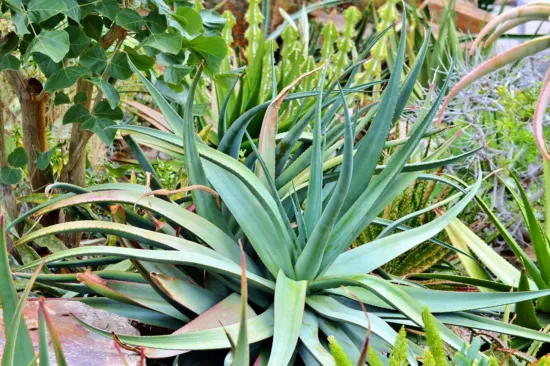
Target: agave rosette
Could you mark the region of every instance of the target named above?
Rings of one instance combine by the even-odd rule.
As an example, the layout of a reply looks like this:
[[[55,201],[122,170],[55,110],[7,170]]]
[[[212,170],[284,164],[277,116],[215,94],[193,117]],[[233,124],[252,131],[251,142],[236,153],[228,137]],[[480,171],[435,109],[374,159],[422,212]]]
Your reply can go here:
[[[471,327],[549,342],[547,334],[479,316],[478,311],[549,295],[550,290],[509,293],[461,293],[433,291],[406,281],[393,281],[371,274],[377,268],[440,233],[474,197],[482,180],[465,190],[459,199],[447,212],[423,226],[411,228],[400,222],[394,227],[399,233],[387,235],[365,245],[350,249],[353,240],[398,195],[416,179],[439,179],[422,171],[436,168],[461,157],[440,158],[448,143],[420,162],[408,164],[428,129],[444,96],[445,87],[431,106],[428,101],[408,137],[388,151],[387,135],[403,111],[416,81],[427,47],[426,41],[411,72],[400,86],[406,38],[402,36],[391,76],[379,105],[350,115],[345,90],[335,85],[324,91],[323,81],[318,86],[312,121],[294,127],[279,141],[276,128],[262,128],[259,147],[248,137],[252,152],[244,165],[231,155],[240,150],[247,123],[234,123],[226,132],[228,153],[214,149],[196,137],[193,115],[193,97],[201,75],[199,67],[190,90],[183,120],[143,76],[142,80],[170,126],[182,135],[136,126],[121,127],[144,169],[152,173],[151,187],[160,186],[136,142],[166,150],[184,161],[191,186],[211,187],[221,199],[221,206],[212,191],[195,189],[191,193],[194,209],[161,195],[144,196],[146,187],[129,184],[98,185],[89,190],[61,184],[51,187],[68,191],[15,220],[12,225],[30,215],[38,216],[51,211],[92,204],[98,205],[112,219],[68,222],[37,230],[22,237],[18,243],[27,243],[44,236],[72,232],[88,232],[119,238],[120,246],[87,246],[51,254],[45,261],[46,266],[73,267],[130,261],[138,273],[116,270],[90,271],[73,274],[39,274],[36,281],[82,293],[98,295],[81,299],[92,306],[118,313],[141,322],[176,330],[173,334],[158,336],[117,336],[117,341],[130,347],[145,346],[147,357],[160,358],[199,350],[226,349],[234,364],[248,363],[250,354],[274,365],[286,365],[297,356],[308,364],[334,365],[325,340],[333,335],[351,359],[358,359],[368,327],[371,332],[370,343],[383,359],[398,336],[391,323],[423,328],[422,306],[427,306],[436,317],[443,340],[458,350],[464,343],[443,324]],[[413,365],[423,351],[411,342],[408,360]],[[371,123],[366,136],[354,144],[356,135],[365,123]],[[16,276],[29,277],[20,272],[38,265],[36,261],[16,269]],[[369,306],[370,324],[361,310],[357,299]],[[390,150],[392,154],[384,165],[378,165],[380,156]],[[83,323],[87,328],[108,338],[111,334]],[[314,127],[307,140],[303,130],[312,122]],[[330,123],[339,112],[344,122]],[[302,149],[293,149],[300,139],[306,143]],[[137,214],[148,211],[153,222]],[[266,124],[277,120],[264,118]]]

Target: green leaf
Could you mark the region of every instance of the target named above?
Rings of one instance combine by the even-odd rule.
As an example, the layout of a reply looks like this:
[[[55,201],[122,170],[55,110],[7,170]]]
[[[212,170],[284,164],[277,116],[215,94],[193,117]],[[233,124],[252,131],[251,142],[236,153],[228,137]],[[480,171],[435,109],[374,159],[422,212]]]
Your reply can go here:
[[[152,57],[145,55],[140,54],[136,52],[133,48],[125,47],[125,51],[126,51],[130,60],[138,70],[142,71],[146,71],[153,67],[155,64],[155,59]]]
[[[206,63],[206,67],[212,72],[218,71],[222,61],[226,56],[228,51],[227,46],[223,38],[219,36],[209,36],[199,35],[199,36],[190,41],[186,47],[200,59],[204,59]]]
[[[81,104],[75,104],[69,108],[65,114],[63,118],[63,124],[78,123],[83,123],[86,119],[90,117],[90,112]]]
[[[27,7],[28,14],[31,22],[36,23],[40,23],[60,13],[66,12],[69,10],[66,5],[62,0],[30,0]]]
[[[95,107],[93,111],[93,115],[97,117],[110,119],[113,120],[122,120],[123,116],[122,110],[118,107],[112,108],[108,102],[104,100],[100,101]]]
[[[21,65],[20,60],[12,54],[7,53],[5,54],[0,54],[0,71],[9,70],[19,70]]]
[[[192,8],[188,7],[183,7],[179,6],[176,10],[171,16],[176,20],[189,35],[194,35],[200,33],[203,29],[203,24],[202,19],[200,15],[197,11]]]
[[[71,103],[70,97],[66,94],[62,92],[57,92],[55,95],[54,101],[54,105],[58,105],[69,104]]]
[[[162,95],[153,85],[147,78],[146,79],[132,63],[131,66],[133,70],[145,86],[151,95],[153,99],[161,111],[167,122],[175,133],[176,136],[183,137],[183,128],[184,122],[180,116],[176,113],[170,104],[166,101]]]
[[[83,27],[85,32],[89,37],[98,41],[100,40],[102,34],[103,24],[103,19],[99,16],[92,14],[85,17],[82,22]]]
[[[536,330],[543,328],[538,319],[536,314],[534,305],[532,300],[524,300],[526,301],[521,301],[516,304],[515,307],[516,318],[514,322],[516,324],[528,328]],[[523,292],[530,292],[529,281],[525,270],[521,272],[520,282],[519,280],[518,291]]]
[[[303,320],[301,325],[300,340],[310,353],[314,356],[317,361],[323,365],[330,364],[335,361],[319,340],[319,318],[309,309],[305,309]]]
[[[470,233],[468,228],[457,219],[454,219],[445,229],[446,234],[447,234],[452,245],[468,255],[458,254],[459,259],[468,275],[473,278],[488,281],[493,279],[482,265],[475,260],[471,251],[470,248],[474,247],[481,249],[492,250],[484,242],[473,233]],[[503,271],[506,275],[505,279],[497,275],[497,277],[506,284],[514,286],[519,278],[519,272],[514,267],[511,273],[506,272],[503,267]],[[493,253],[499,257],[499,265],[501,261],[506,264],[505,268],[507,269],[511,265],[508,263],[495,252]],[[486,255],[481,255],[480,260],[485,263],[487,262]],[[485,292],[490,290],[483,288],[479,288],[479,290]],[[509,281],[509,274],[512,274],[512,281]],[[516,281],[513,280],[515,276]]]
[[[108,101],[110,105],[111,109],[115,109],[120,101],[120,97],[118,92],[114,86],[106,80],[99,78],[94,78],[89,80],[96,85],[102,92],[105,97]]]
[[[400,113],[400,111],[396,111],[396,107],[398,99],[398,93],[401,77],[404,59],[406,36],[402,33],[394,65],[392,69],[390,79],[384,91],[377,114],[371,124],[367,135],[359,142],[357,151],[354,157],[354,166],[352,180],[349,193],[345,200],[344,211],[352,206],[366,189],[374,172],[378,160],[372,156],[379,157],[382,151],[389,132],[393,124],[392,119],[395,113]],[[403,17],[402,26],[406,30],[406,17]]]
[[[181,34],[175,32],[166,34],[164,33],[154,33],[149,36],[142,41],[141,44],[143,46],[151,47],[163,52],[171,54],[178,54],[182,47],[182,42],[183,38]]]
[[[43,31],[31,41],[27,49],[27,54],[39,52],[51,58],[55,63],[62,61],[66,54],[69,52],[70,46],[69,36],[67,32],[63,30],[56,30],[52,31]]]
[[[522,203],[518,202],[522,210],[521,210],[531,238],[533,248],[536,256],[539,269],[543,279],[547,284],[550,283],[550,246],[547,238],[543,231],[539,221],[535,214],[533,207],[525,191],[521,185],[521,183],[517,175],[512,172],[510,173],[513,178],[520,193]]]
[[[163,248],[176,250],[148,250],[113,247],[99,247],[95,246],[76,248],[52,254],[46,258],[46,264],[56,260],[84,255],[111,255],[128,259],[133,259],[150,262],[193,266],[212,269],[219,273],[235,278],[241,278],[241,268],[236,264],[223,256],[204,246],[184,240],[175,240],[173,236],[136,228],[129,233],[126,225],[106,222],[80,221],[51,226],[28,235],[28,238],[55,233],[57,228],[61,232],[82,232],[86,230],[95,230],[99,232],[110,233],[143,243],[152,243]],[[251,285],[269,293],[275,291],[273,282],[247,271],[247,280]],[[33,267],[39,264],[40,260],[25,263],[18,271]],[[20,243],[24,243],[26,239]]]
[[[165,15],[159,13],[159,8],[156,8],[150,12],[145,18],[146,25],[150,29],[153,34],[159,34],[165,32],[167,28],[167,20]]]
[[[329,237],[339,214],[342,208],[352,180],[353,162],[353,143],[354,135],[352,129],[352,124],[344,94],[341,94],[344,110],[345,127],[344,134],[344,161],[342,165],[338,181],[331,197],[324,211],[318,220],[313,223],[315,225],[310,237],[308,239],[306,245],[295,266],[297,274],[300,278],[311,280],[316,277],[321,266],[323,254],[329,242]],[[320,112],[321,107],[319,104],[319,115],[316,123],[321,124]],[[320,130],[320,125],[317,137],[321,139]],[[318,186],[320,195],[322,187]],[[321,201],[322,194],[318,197]]]
[[[80,23],[81,17],[81,12],[80,5],[77,0],[62,0],[65,4],[68,9],[66,13],[68,17],[72,19],[78,23]]]
[[[66,57],[71,58],[75,58],[81,55],[82,52],[89,46],[90,42],[89,38],[83,30],[83,29],[77,26],[70,26],[65,29],[69,35],[70,47],[69,51]]]
[[[27,14],[21,11],[16,12],[12,10],[12,21],[14,24],[16,28],[16,33],[21,37],[27,34],[30,34],[30,31],[28,29],[29,24],[29,20]]]
[[[128,60],[128,55],[124,52],[119,52],[114,56],[110,62],[107,67],[107,73],[113,78],[121,80],[125,80],[132,76],[132,71],[129,65]]]
[[[109,128],[116,125],[115,121],[105,118],[92,116],[86,120],[81,124],[81,129],[91,131],[98,136],[105,145],[109,145],[113,142],[116,135],[116,130]]]
[[[210,31],[219,35],[225,26],[226,20],[223,16],[211,10],[203,9],[199,12],[202,19],[203,25],[206,31]]]
[[[15,285],[12,278],[12,274],[10,269],[9,258],[5,236],[4,223],[4,213],[0,207],[0,276],[3,280],[0,283],[0,296],[2,300],[0,304],[3,312],[4,328],[4,335],[6,336],[8,332],[8,325],[12,323],[19,300]],[[24,319],[20,319],[19,328],[15,345],[14,365],[28,365],[34,356],[33,344]]]
[[[79,92],[74,96],[73,101],[75,104],[80,103],[85,103],[88,99],[88,97],[86,93],[84,92]]]
[[[9,33],[4,36],[4,37],[0,39],[0,54],[10,53],[11,52],[15,50],[16,50],[19,45],[19,37],[13,32],[9,32]]]
[[[55,151],[56,147],[53,147],[53,148],[44,152],[35,151],[35,153],[37,157],[36,164],[37,168],[44,171],[45,170],[49,167],[53,154]]]
[[[188,74],[192,71],[193,67],[184,65],[176,65],[165,68],[164,73],[164,81],[168,83],[175,84],[179,84],[187,74]]]
[[[46,82],[44,88],[45,91],[51,93],[61,89],[64,89],[70,87],[75,84],[78,79],[83,76],[91,76],[90,70],[84,67],[80,66],[70,66],[62,69],[56,72],[49,77]]]
[[[21,327],[23,332],[28,329],[23,316],[23,309],[27,301],[27,299],[33,286],[35,281],[43,266],[43,261],[38,266],[30,280],[28,282],[20,298],[10,323],[9,324],[9,328],[6,333],[6,339],[2,361],[2,366],[11,366],[16,365],[15,360],[18,357],[17,352],[19,339],[19,330]],[[32,358],[34,355],[34,349],[27,356]]]
[[[47,333],[47,325],[46,320],[42,311],[41,307],[39,307],[39,323],[38,327],[39,335],[39,364],[42,366],[50,366],[51,364],[50,360],[49,345]]]
[[[49,57],[41,53],[35,53],[33,56],[34,61],[36,62],[38,66],[45,76],[49,78],[53,74],[58,71],[62,69],[62,62],[55,62]]]
[[[132,9],[125,8],[120,11],[116,16],[116,24],[128,30],[135,32],[140,32],[145,25],[145,22],[141,16],[138,12]]]
[[[105,50],[101,46],[96,44],[88,49],[82,55],[79,60],[80,64],[96,74],[101,75],[105,69],[107,65],[107,58]]]
[[[247,313],[248,307],[248,287],[246,275],[246,262],[244,252],[242,245],[240,246],[241,252],[241,302],[240,323],[236,346],[235,347],[233,363],[234,366],[245,365],[249,365],[250,361],[248,331],[248,317]],[[232,339],[228,332],[228,338]]]
[[[203,241],[217,252],[223,254],[224,259],[233,261],[234,264],[240,263],[240,252],[237,242],[219,228],[200,216],[191,212],[186,209],[155,197],[148,197],[155,206],[149,207],[146,200],[141,199],[143,192],[143,186],[141,186],[139,191],[116,191],[115,195],[111,197],[112,192],[107,191],[101,192],[95,192],[90,195],[83,195],[67,198],[63,200],[53,202],[49,205],[44,205],[40,210],[32,211],[31,213],[39,212],[43,213],[48,210],[53,209],[59,204],[58,208],[84,203],[99,202],[107,202],[130,203],[147,209],[164,217],[168,220],[182,223],[186,230],[192,233]],[[247,267],[251,273],[258,273],[258,268],[252,260],[247,261]],[[141,240],[148,235],[146,231],[141,234]]]
[[[13,152],[8,155],[8,162],[10,166],[17,168],[22,168],[26,166],[28,162],[28,156],[24,148],[22,147],[17,147]]]
[[[96,10],[102,15],[111,20],[115,20],[115,19],[117,15],[120,10],[120,6],[116,0],[97,0],[99,1],[94,1]]]
[[[468,194],[441,216],[435,219],[429,223],[419,227],[373,241],[366,246],[360,246],[339,255],[334,263],[329,268],[327,272],[332,274],[341,273],[367,273],[377,268],[395,258],[399,255],[431,238],[444,229],[464,208],[469,203],[476,193],[481,183],[479,179],[470,189]],[[368,256],[363,255],[364,251],[368,251]]]
[[[275,292],[275,319],[273,345],[268,365],[272,366],[289,364],[297,344],[301,329],[304,316],[306,296],[307,281],[294,281],[287,278],[281,270],[277,277]]]
[[[193,107],[196,89],[201,76],[202,68],[199,68],[194,78],[188,94],[188,99],[186,104],[185,115],[184,133],[183,137],[185,153],[185,160],[188,178],[191,184],[210,187],[206,176],[204,168],[199,157],[196,136],[193,112]],[[225,223],[216,202],[216,200],[210,193],[199,190],[193,190],[192,195],[196,208],[198,214],[204,217],[223,230],[225,230]]]
[[[20,181],[22,177],[22,173],[20,169],[13,168],[9,167],[3,167],[1,168],[0,169],[0,183],[2,183],[8,185],[12,185],[16,184]]]

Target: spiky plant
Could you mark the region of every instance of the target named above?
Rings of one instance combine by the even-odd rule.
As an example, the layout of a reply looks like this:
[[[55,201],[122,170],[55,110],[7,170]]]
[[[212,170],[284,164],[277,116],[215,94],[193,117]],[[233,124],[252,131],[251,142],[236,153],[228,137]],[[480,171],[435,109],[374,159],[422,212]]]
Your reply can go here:
[[[75,192],[61,195],[15,219],[11,226],[31,215],[37,217],[51,211],[97,204],[104,219],[68,222],[41,229],[22,237],[18,244],[28,243],[41,237],[69,232],[87,232],[119,238],[119,246],[89,246],[58,252],[45,258],[46,266],[82,268],[129,261],[138,272],[118,270],[39,275],[37,281],[91,295],[81,301],[148,323],[176,330],[173,334],[157,336],[117,336],[116,341],[129,347],[144,347],[148,357],[157,358],[201,350],[228,349],[228,361],[240,366],[259,357],[270,365],[287,365],[297,357],[327,365],[335,364],[320,334],[333,335],[349,358],[357,359],[368,327],[373,349],[384,359],[398,337],[390,322],[423,328],[422,305],[428,306],[438,317],[434,322],[444,341],[459,350],[464,342],[441,323],[491,330],[544,341],[550,340],[546,334],[484,318],[470,312],[548,295],[550,291],[487,294],[442,292],[396,283],[370,274],[375,269],[436,235],[455,218],[474,196],[481,182],[480,178],[445,214],[417,228],[403,231],[350,250],[353,240],[387,205],[426,170],[436,168],[456,158],[436,160],[442,150],[436,150],[420,163],[408,164],[443,99],[443,91],[416,122],[410,134],[381,167],[376,164],[385,152],[386,138],[404,108],[415,83],[427,45],[400,87],[406,39],[402,36],[390,79],[372,120],[365,110],[351,114],[343,91],[338,83],[325,90],[323,81],[312,94],[317,98],[310,145],[297,150],[284,139],[277,144],[277,99],[268,104],[257,145],[249,138],[254,158],[247,167],[231,156],[212,148],[196,137],[193,109],[195,91],[201,76],[201,67],[196,72],[189,93],[183,120],[144,76],[142,80],[177,135],[144,128],[121,126],[122,131],[133,130],[141,139],[178,155],[185,164],[191,195],[182,201],[172,202],[151,173],[152,192],[143,187],[129,184],[98,185],[89,190],[62,184],[51,187]],[[227,143],[239,152],[246,126],[235,123],[234,138]],[[422,350],[408,341],[407,361],[414,365]],[[370,324],[365,320],[357,299],[382,311],[370,313]],[[371,122],[367,135],[355,143],[355,139],[365,120]],[[292,159],[278,171],[276,159],[290,151]],[[154,172],[136,145],[133,149],[145,170]],[[16,269],[16,276],[24,278],[22,271],[39,265],[33,261]],[[298,137],[307,125],[297,124],[290,131]],[[108,337],[113,335],[81,322],[90,330]],[[342,290],[341,286],[352,287],[354,295]],[[337,112],[343,117],[329,126]]]

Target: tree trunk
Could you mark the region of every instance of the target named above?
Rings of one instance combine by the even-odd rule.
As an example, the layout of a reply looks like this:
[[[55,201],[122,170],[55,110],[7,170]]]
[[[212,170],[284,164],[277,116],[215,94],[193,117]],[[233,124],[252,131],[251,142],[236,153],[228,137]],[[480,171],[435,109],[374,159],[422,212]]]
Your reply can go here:
[[[47,150],[46,122],[45,115],[45,107],[47,100],[46,95],[40,95],[43,88],[42,84],[35,78],[25,79],[21,71],[5,71],[5,74],[19,100],[21,108],[23,136],[23,144],[29,158],[28,169],[31,185],[33,191],[43,191],[47,185],[53,182],[51,178],[43,171],[37,168],[35,164],[36,156],[35,151],[43,152]]]

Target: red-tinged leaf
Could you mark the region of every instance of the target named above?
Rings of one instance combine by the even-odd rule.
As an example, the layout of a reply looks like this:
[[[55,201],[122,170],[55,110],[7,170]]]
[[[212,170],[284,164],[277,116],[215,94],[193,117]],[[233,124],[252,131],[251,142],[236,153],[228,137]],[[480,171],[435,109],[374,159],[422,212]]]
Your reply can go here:
[[[133,101],[123,101],[123,103],[138,110],[137,115],[142,118],[146,120],[158,129],[165,132],[173,132],[170,127],[165,118],[161,113],[147,106],[137,102]]]
[[[248,293],[246,271],[246,260],[243,247],[241,242],[239,239],[239,244],[241,251],[241,308],[240,327],[233,362],[233,366],[249,365],[249,355],[248,332],[247,322],[248,298]]]
[[[56,358],[58,366],[66,366],[67,364],[63,351],[59,337],[55,329],[52,318],[47,309],[44,298],[40,296],[39,301],[39,313],[44,319],[46,323]]]
[[[203,313],[201,315],[173,333],[174,334],[188,333],[219,327],[220,323],[225,327],[239,323],[240,319],[240,312],[241,298],[238,294],[234,293],[229,296]],[[185,353],[188,351],[174,350],[151,349],[147,348],[145,352],[148,358],[162,358],[171,357]],[[248,311],[247,311],[249,319],[255,317],[256,314],[252,308],[248,307]]]
[[[544,116],[548,107],[550,103],[550,68],[546,74],[542,90],[537,101],[534,114],[533,123],[536,144],[540,152],[546,160],[550,160],[550,154],[548,151],[546,141],[544,135],[543,128],[543,124]]]
[[[304,73],[282,90],[272,102],[271,102],[266,111],[260,132],[258,149],[269,171],[265,173],[259,164],[257,168],[257,176],[267,185],[265,174],[269,174],[275,179],[275,153],[277,128],[278,112],[284,100],[291,90],[296,85],[303,79],[322,69],[324,65],[321,66],[311,71]]]
[[[546,17],[550,16],[550,4],[548,5],[543,4],[539,3],[529,4],[516,8],[510,10],[505,12],[499,16],[494,18],[481,30],[473,43],[470,48],[469,52],[471,56],[479,44],[487,34],[491,31],[497,26],[509,20],[520,18],[528,18],[532,16],[541,16],[546,15]]]
[[[515,28],[520,25],[531,21],[538,20],[543,21],[548,19],[548,15],[533,15],[509,20],[499,26],[490,36],[485,43],[483,47],[487,47],[493,43],[500,38],[500,36],[510,30]]]
[[[121,348],[116,341],[113,341],[113,343],[117,352],[119,355],[124,366],[129,366],[127,359],[124,353]]]

